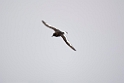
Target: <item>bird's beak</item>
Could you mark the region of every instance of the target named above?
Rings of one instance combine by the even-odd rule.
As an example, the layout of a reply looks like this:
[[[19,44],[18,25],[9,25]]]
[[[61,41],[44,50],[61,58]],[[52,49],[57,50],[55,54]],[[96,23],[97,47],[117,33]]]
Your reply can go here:
[[[66,32],[67,34],[69,33],[67,32]]]
[[[50,36],[53,37],[53,36],[54,35]]]

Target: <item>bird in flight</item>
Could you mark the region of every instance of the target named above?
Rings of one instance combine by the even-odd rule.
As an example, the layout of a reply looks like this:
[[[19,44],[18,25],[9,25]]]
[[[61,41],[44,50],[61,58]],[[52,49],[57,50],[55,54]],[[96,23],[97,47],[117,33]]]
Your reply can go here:
[[[58,37],[60,37],[61,36],[67,45],[75,51],[77,50],[71,45],[67,39],[64,34],[66,34],[58,29],[56,29],[56,28],[49,25],[45,22],[42,20],[42,22],[45,26],[50,28],[54,30],[55,31],[52,36],[53,38],[53,36]],[[66,31],[66,33],[67,33],[67,32]]]

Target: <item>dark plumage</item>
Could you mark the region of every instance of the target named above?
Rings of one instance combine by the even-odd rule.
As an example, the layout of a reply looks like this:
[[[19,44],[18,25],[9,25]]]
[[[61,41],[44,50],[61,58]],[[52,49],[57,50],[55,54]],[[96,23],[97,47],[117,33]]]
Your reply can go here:
[[[76,50],[69,42],[69,40],[68,42],[65,36],[64,37],[64,32],[60,31],[61,30],[54,28],[56,27],[49,26],[51,25],[45,24],[47,23],[42,20],[42,23],[46,26],[54,30],[55,31],[52,36],[58,37],[61,36],[67,45],[73,49],[75,52]],[[67,33],[67,32],[66,31],[66,33]]]

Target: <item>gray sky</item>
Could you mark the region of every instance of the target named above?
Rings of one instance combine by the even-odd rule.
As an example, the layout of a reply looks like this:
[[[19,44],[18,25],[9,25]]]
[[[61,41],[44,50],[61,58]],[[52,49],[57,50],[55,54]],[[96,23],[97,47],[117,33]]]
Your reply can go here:
[[[0,39],[1,37],[0,46],[0,83],[124,83],[124,23],[124,0],[0,0]],[[41,19],[45,21],[49,24],[58,28],[58,29],[67,31],[69,33],[67,36],[72,45],[76,48],[76,52],[67,46],[64,41],[60,38],[51,37],[54,31],[48,28],[41,23]]]

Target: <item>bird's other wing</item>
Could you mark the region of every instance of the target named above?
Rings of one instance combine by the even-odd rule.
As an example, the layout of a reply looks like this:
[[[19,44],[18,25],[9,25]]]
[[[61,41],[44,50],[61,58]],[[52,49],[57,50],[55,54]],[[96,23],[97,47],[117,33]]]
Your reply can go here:
[[[59,31],[59,29],[57,29],[49,25],[44,21],[42,19],[42,23],[46,26],[54,30],[55,31]]]
[[[75,51],[77,50],[69,43],[69,42],[64,35],[60,36],[62,37],[66,44],[70,47]]]

